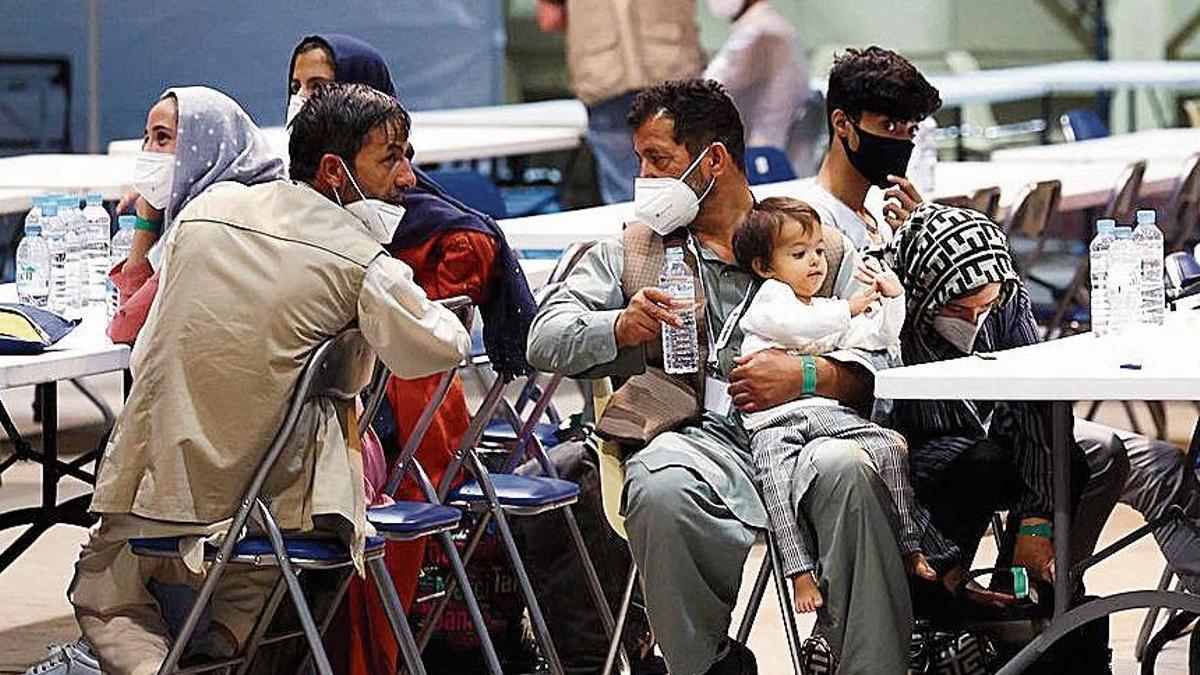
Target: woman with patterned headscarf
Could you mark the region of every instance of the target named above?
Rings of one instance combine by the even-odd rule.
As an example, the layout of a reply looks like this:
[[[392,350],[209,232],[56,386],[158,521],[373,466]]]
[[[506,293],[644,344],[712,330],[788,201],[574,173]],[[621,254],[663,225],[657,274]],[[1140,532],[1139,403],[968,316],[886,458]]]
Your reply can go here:
[[[286,177],[283,161],[272,153],[262,133],[249,116],[233,99],[215,89],[195,86],[167,89],[148,113],[143,147],[136,162],[134,180],[137,220],[133,247],[128,258],[113,269],[109,275],[120,292],[120,305],[109,326],[109,336],[114,342],[132,343],[143,325],[157,290],[157,273],[162,261],[161,242],[172,226],[174,217],[194,198],[217,183],[231,181],[249,186]]]
[[[1021,521],[1012,564],[1026,566],[1034,577],[1048,580],[1053,575],[1050,518],[1052,513],[1050,460],[1051,434],[1048,404],[957,400],[953,401],[897,401],[893,413],[893,426],[909,438],[911,478],[919,500],[928,508],[934,521],[921,545],[940,575],[953,587],[974,558],[976,548],[994,511],[1008,509]],[[1004,233],[979,212],[928,203],[920,205],[895,234],[882,255],[898,274],[907,294],[907,318],[901,333],[902,358],[905,364],[927,363],[1037,343],[1041,335],[1033,316],[1029,297],[1015,270]]]
[[[1019,518],[1012,560],[1043,580],[1053,574],[1050,465],[1051,439],[1050,416],[1047,404],[973,401],[903,401],[896,404],[892,423],[909,439],[912,480],[919,502],[928,508],[934,522],[921,546],[951,587],[971,561],[992,512],[1011,505],[1010,519]],[[908,315],[901,336],[903,360],[908,364],[925,363],[1030,345],[1042,341],[1027,291],[1014,270],[1005,236],[997,226],[975,211],[922,203],[899,230],[883,255],[899,276],[908,296]],[[1072,490],[1082,500],[1075,514],[1071,545],[1073,561],[1090,554],[1116,500],[1141,512],[1149,522],[1178,506],[1192,523],[1200,523],[1200,487],[1181,450],[1171,444],[1083,420],[1075,420],[1073,432],[1079,451],[1072,456]],[[1195,528],[1174,520],[1156,528],[1154,535],[1169,564],[1189,589],[1200,593],[1200,539]]]

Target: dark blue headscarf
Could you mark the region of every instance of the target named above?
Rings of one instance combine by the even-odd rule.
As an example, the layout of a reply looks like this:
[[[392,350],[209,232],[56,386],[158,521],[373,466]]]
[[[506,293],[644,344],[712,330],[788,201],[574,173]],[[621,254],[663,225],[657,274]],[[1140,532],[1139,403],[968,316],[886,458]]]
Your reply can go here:
[[[406,211],[393,240],[386,248],[393,253],[415,247],[447,231],[458,230],[476,231],[490,236],[498,245],[497,266],[491,275],[494,285],[488,297],[481,305],[484,344],[492,366],[497,372],[517,376],[527,374],[530,368],[525,356],[527,336],[536,308],[528,283],[502,231],[492,218],[469,207],[450,196],[426,174],[414,166],[417,186],[407,191],[402,203]],[[314,41],[322,43],[333,56],[335,79],[339,82],[364,84],[396,98],[396,91],[384,58],[370,44],[346,35],[329,34],[304,37],[300,45]],[[299,46],[294,52],[288,75],[289,86]]]

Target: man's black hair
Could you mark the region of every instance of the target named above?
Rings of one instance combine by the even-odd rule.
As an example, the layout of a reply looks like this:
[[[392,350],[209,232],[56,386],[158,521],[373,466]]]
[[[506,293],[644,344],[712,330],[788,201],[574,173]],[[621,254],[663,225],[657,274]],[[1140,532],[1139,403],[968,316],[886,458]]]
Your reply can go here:
[[[317,89],[289,125],[291,133],[289,142],[290,176],[295,180],[310,181],[315,178],[321,157],[326,154],[334,154],[340,157],[352,168],[356,157],[370,131],[382,125],[389,132],[407,140],[411,125],[411,117],[398,100],[363,84],[330,83]]]
[[[864,49],[850,48],[835,57],[832,69],[829,74],[826,101],[828,113],[826,121],[832,138],[833,134],[831,115],[835,109],[841,109],[856,124],[864,111],[882,114],[899,121],[922,120],[940,108],[942,103],[938,92],[908,60],[896,52],[875,46]]]
[[[632,130],[638,129],[648,120],[662,113],[674,121],[674,141],[684,145],[693,158],[708,145],[720,141],[732,157],[734,164],[744,172],[745,141],[743,124],[739,112],[723,86],[714,80],[688,79],[664,82],[643,91],[635,97],[626,121]]]

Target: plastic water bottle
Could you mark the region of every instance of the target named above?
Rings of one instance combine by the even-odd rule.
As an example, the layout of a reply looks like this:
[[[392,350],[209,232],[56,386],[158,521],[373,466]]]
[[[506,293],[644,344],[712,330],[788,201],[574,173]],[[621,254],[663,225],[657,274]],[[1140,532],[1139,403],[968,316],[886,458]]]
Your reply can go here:
[[[111,242],[109,262],[109,270],[129,257],[132,247],[134,231],[135,215],[121,215],[118,219],[119,229],[112,238]],[[106,281],[108,292],[108,314],[110,318],[115,315],[119,302],[119,291],[106,274]]]
[[[1090,305],[1091,331],[1097,336],[1102,336],[1110,332],[1110,309],[1108,291],[1108,267],[1110,250],[1114,239],[1115,219],[1099,219],[1096,225],[1097,233],[1089,247],[1089,263],[1091,284]]]
[[[1155,210],[1137,210],[1136,215],[1137,226],[1131,234],[1140,258],[1141,321],[1150,325],[1163,325],[1165,311],[1164,272],[1164,236],[1155,223]]]
[[[46,239],[50,257],[50,274],[49,279],[50,287],[48,308],[52,311],[61,314],[65,312],[68,305],[66,271],[65,226],[58,214],[58,197],[46,197],[42,207],[42,236]]]
[[[695,309],[695,290],[693,273],[685,261],[682,248],[678,247],[667,248],[664,265],[660,278],[659,288],[667,293],[680,308],[672,309],[682,321],[682,325],[678,327],[663,324],[662,331],[662,347],[665,372],[672,374],[695,373],[699,366],[699,355]]]
[[[67,314],[73,318],[79,316],[84,304],[85,297],[86,269],[83,254],[86,232],[86,223],[79,207],[78,196],[63,196],[60,201],[59,214],[65,226],[64,241],[66,268],[66,291],[68,300]]]
[[[937,148],[936,132],[937,124],[931,115],[920,122],[914,137],[914,148],[905,175],[922,194],[929,194],[934,191],[936,182]]]
[[[101,195],[95,191],[87,194],[86,205],[83,214],[86,225],[84,256],[87,274],[86,279],[86,305],[105,305],[107,294],[106,288],[107,274],[109,268],[109,245],[111,233],[111,218],[102,205]]]
[[[42,235],[41,198],[35,198],[34,207],[26,216],[24,228],[24,236],[18,245],[15,256],[15,278],[18,297],[20,302],[40,308],[46,308],[49,300],[50,254],[46,239]]]
[[[1141,281],[1140,258],[1132,238],[1132,230],[1127,227],[1116,227],[1115,238],[1110,247],[1107,279],[1110,310],[1110,332],[1124,335],[1141,323]]]

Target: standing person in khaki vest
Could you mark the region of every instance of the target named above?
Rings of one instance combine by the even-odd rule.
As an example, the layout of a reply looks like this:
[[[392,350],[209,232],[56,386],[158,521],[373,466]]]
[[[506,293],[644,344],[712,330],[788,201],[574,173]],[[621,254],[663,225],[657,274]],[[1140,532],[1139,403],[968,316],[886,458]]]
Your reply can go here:
[[[705,79],[662,83],[639,94],[628,117],[641,165],[638,192],[634,205],[641,220],[628,224],[623,237],[602,241],[588,251],[564,281],[551,288],[531,328],[528,355],[533,367],[570,376],[631,378],[661,366],[661,324],[679,322],[657,284],[667,242],[683,242],[698,291],[697,323],[701,354],[715,358],[703,387],[692,377],[693,394],[705,403],[701,412],[651,439],[627,459],[622,509],[632,554],[642,578],[648,617],[673,675],[744,675],[758,672],[753,653],[727,636],[747,556],[767,521],[741,413],[761,411],[797,398],[805,381],[801,359],[773,348],[738,358],[742,339],[737,317],[754,286],[751,273],[736,264],[731,239],[755,203],[744,173],[744,131],[737,109],[720,84]],[[890,496],[867,454],[854,442],[825,438],[813,440],[808,471],[814,474],[801,508],[821,545],[818,578],[829,599],[818,615],[817,632],[841,655],[842,672],[887,675],[906,672],[912,616],[906,576],[890,519]],[[816,393],[859,408],[870,398],[870,362],[856,352],[839,358],[816,357]],[[845,298],[861,288],[852,276],[860,258],[844,237],[836,273],[826,291]]]
[[[307,356],[319,343],[354,325],[397,377],[420,377],[452,367],[469,352],[469,336],[453,314],[430,301],[412,281],[411,270],[383,250],[400,219],[399,198],[414,181],[408,158],[409,115],[397,101],[364,85],[328,85],[317,91],[293,120],[289,150],[293,182],[279,180],[248,187],[227,182],[211,188],[182,210],[167,240],[158,294],[132,356],[133,386],[101,465],[91,509],[101,516],[80,556],[69,594],[84,636],[97,651],[104,674],[155,673],[167,653],[171,641],[155,585],[198,585],[201,539],[224,531],[279,424]],[[343,437],[347,410],[316,399],[305,406],[292,441],[264,488],[282,530],[342,532],[357,562],[370,527],[365,520],[361,454]],[[236,653],[252,628],[274,580],[275,571],[231,568],[223,576],[212,601],[212,629],[198,640],[202,653],[218,657]],[[140,559],[130,551],[129,538],[183,536],[184,560]]]
[[[537,0],[537,23],[544,32],[566,32],[566,47],[572,90],[588,109],[588,141],[596,160],[602,198],[606,204],[628,201],[633,198],[633,177],[637,174],[638,164],[625,123],[634,96],[641,90],[660,82],[699,76],[704,67],[705,57],[701,47],[694,0]]]

